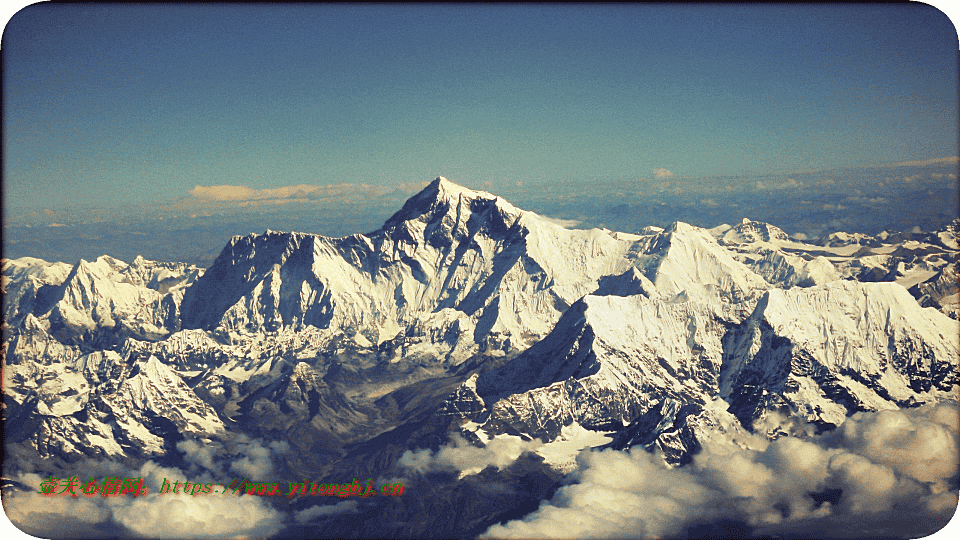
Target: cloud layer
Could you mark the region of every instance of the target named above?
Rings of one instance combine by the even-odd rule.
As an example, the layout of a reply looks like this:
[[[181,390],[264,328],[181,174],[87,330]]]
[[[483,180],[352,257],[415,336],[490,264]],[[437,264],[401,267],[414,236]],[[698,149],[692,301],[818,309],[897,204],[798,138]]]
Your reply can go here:
[[[279,532],[282,525],[282,514],[264,502],[264,498],[255,496],[161,494],[156,491],[164,480],[197,478],[188,473],[148,462],[138,470],[123,473],[115,469],[109,474],[122,474],[126,477],[141,477],[150,490],[148,494],[138,497],[127,495],[108,497],[72,497],[68,495],[43,496],[36,493],[19,491],[4,495],[4,508],[10,520],[23,531],[42,538],[94,538],[117,537],[170,538],[233,538],[239,536],[265,537]],[[27,486],[39,486],[43,478],[38,474],[25,474],[18,478]]]
[[[593,537],[624,538],[683,537],[722,526],[755,535],[796,535],[818,537],[924,536],[945,525],[957,506],[958,459],[957,438],[958,407],[951,403],[915,409],[856,414],[847,420],[838,430],[820,437],[784,437],[759,450],[733,450],[708,444],[691,465],[676,469],[667,468],[659,457],[643,451],[599,451],[582,453],[571,485],[565,486],[548,502],[526,518],[491,527],[486,534],[495,537]]]
[[[116,537],[174,538],[203,538],[266,537],[281,531],[285,515],[269,505],[263,497],[245,495],[158,493],[164,482],[186,481],[216,484],[213,489],[220,489],[218,483],[229,484],[232,480],[269,481],[277,479],[277,462],[290,446],[283,441],[266,444],[242,434],[228,442],[185,440],[176,445],[183,454],[182,468],[165,466],[149,461],[137,468],[130,468],[116,462],[85,459],[71,464],[69,471],[24,471],[29,459],[15,459],[4,463],[4,474],[31,489],[4,492],[4,508],[10,520],[25,532],[43,538],[93,538]],[[60,478],[78,475],[86,482],[91,476],[99,482],[106,476],[141,477],[149,492],[144,496],[84,497],[74,498],[68,495],[45,496],[35,493],[43,480],[51,475]]]

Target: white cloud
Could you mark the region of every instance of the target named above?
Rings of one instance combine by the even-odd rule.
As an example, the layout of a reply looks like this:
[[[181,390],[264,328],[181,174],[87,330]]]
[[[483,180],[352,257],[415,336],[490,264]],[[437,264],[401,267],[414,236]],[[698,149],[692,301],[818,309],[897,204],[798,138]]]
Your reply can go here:
[[[33,491],[4,493],[4,506],[11,521],[34,536],[50,538],[139,536],[153,538],[202,538],[267,537],[280,531],[283,515],[266,503],[264,497],[198,493],[189,495],[159,492],[164,482],[186,481],[213,484],[210,489],[220,489],[218,483],[228,484],[237,476],[253,481],[276,481],[275,458],[289,451],[289,444],[283,441],[267,443],[242,435],[228,442],[209,440],[185,440],[176,445],[183,454],[184,469],[163,466],[151,461],[135,469],[116,462],[86,459],[70,464],[70,471],[16,472],[32,461],[20,459],[8,469],[5,462],[5,473],[24,485],[33,487]],[[82,471],[84,481],[92,477],[100,481],[106,476],[141,477],[149,492],[137,498],[129,494],[113,497],[42,496],[35,493],[43,479],[52,476],[65,478]]]
[[[654,178],[660,180],[671,178],[675,175],[672,172],[664,168],[655,168],[653,170]]]
[[[193,471],[197,473],[205,471],[217,478],[240,476],[251,481],[270,481],[275,475],[274,458],[289,451],[289,444],[283,441],[275,441],[268,444],[241,434],[226,443],[208,440],[200,441],[190,439],[177,443],[177,448],[183,453],[185,462],[191,466]],[[196,469],[197,465],[203,469]]]
[[[887,203],[887,198],[880,196],[873,197],[865,196],[848,196],[846,200],[853,203],[857,203],[867,205],[879,205]]]
[[[73,465],[100,480],[104,475],[142,478],[149,491],[146,495],[135,497],[129,494],[111,497],[73,497],[66,495],[45,496],[32,492],[15,491],[4,495],[4,509],[12,522],[26,532],[44,538],[101,537],[191,538],[232,538],[240,536],[264,537],[278,533],[282,524],[282,514],[268,505],[261,496],[190,495],[158,492],[163,480],[198,478],[194,475],[174,468],[164,467],[152,462],[145,463],[140,469],[123,471],[116,463],[103,462]],[[34,473],[16,476],[25,485],[38,486],[44,476]]]
[[[355,513],[359,512],[358,507],[358,502],[355,500],[349,500],[340,502],[334,505],[317,505],[294,513],[294,518],[297,522],[302,523],[308,522],[317,517],[349,513]]]
[[[264,498],[250,496],[232,497],[202,496],[198,497],[154,494],[135,498],[115,498],[121,504],[112,511],[114,520],[139,536],[151,538],[230,538],[238,536],[264,537],[280,532],[281,513],[264,503]]]
[[[435,452],[428,449],[404,452],[398,463],[400,467],[421,473],[436,470],[456,471],[464,475],[476,473],[491,465],[501,469],[510,465],[525,451],[532,451],[543,444],[539,440],[525,441],[516,436],[498,436],[482,447],[473,446],[457,434],[452,437],[452,441]]]
[[[254,442],[251,443],[242,445],[242,457],[231,464],[230,470],[253,481],[268,481],[274,477],[274,467],[271,458],[271,450]]]
[[[87,536],[95,533],[110,521],[113,512],[103,504],[102,498],[75,498],[68,496],[44,496],[34,493],[13,492],[3,494],[3,508],[9,520],[21,530],[31,535],[43,538],[63,538]],[[37,474],[37,483],[27,484],[39,486],[40,478]]]
[[[950,156],[952,157],[933,158],[922,160],[915,160],[905,161],[887,164],[872,165],[871,167],[902,167],[919,166],[942,165],[957,164],[960,160],[957,156]]]
[[[707,444],[690,465],[670,470],[658,456],[640,450],[583,452],[578,459],[579,467],[572,475],[574,483],[561,487],[552,499],[526,518],[491,527],[485,535],[497,537],[685,537],[692,528],[725,520],[743,524],[754,535],[786,535],[816,537],[839,530],[852,530],[866,538],[880,535],[919,537],[948,522],[957,504],[956,477],[958,470],[956,404],[943,404],[906,410],[854,414],[836,431],[820,436],[779,438],[762,450],[741,450]],[[812,498],[812,493],[834,496],[833,500]]]
[[[237,203],[266,202],[279,203],[312,200],[360,200],[364,198],[379,197],[394,191],[399,191],[405,194],[411,194],[422,188],[422,183],[403,184],[387,186],[343,183],[339,184],[318,185],[304,184],[258,189],[242,186],[230,185],[196,186],[189,190],[189,194],[196,202]]]

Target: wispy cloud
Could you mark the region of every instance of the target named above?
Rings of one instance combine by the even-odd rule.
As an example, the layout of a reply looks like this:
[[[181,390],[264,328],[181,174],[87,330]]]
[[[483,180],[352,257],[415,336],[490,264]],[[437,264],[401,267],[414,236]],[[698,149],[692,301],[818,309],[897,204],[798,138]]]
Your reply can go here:
[[[309,522],[315,518],[320,517],[340,514],[357,513],[359,505],[355,500],[341,501],[335,505],[317,505],[294,513],[294,518],[296,522],[301,523]]]
[[[255,189],[249,187],[232,185],[196,186],[189,190],[189,194],[195,201],[232,203],[255,201],[277,201],[343,199],[355,200],[366,197],[377,197],[396,191],[412,193],[423,187],[422,183],[403,184],[391,186],[346,183],[321,185],[302,184],[272,188]]]
[[[912,160],[886,164],[867,165],[868,168],[916,167],[930,166],[935,165],[947,165],[960,163],[960,159],[957,155],[951,157],[933,158],[922,160]]]
[[[540,214],[537,214],[539,218],[559,226],[570,229],[571,228],[575,228],[583,222],[581,220],[573,219],[568,219],[556,218]]]

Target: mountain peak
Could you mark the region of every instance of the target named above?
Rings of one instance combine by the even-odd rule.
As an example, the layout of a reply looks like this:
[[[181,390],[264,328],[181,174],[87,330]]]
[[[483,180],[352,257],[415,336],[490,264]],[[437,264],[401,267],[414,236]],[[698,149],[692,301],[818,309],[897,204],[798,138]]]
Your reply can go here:
[[[442,176],[439,176],[420,193],[428,193],[433,196],[436,200],[456,200],[462,196],[468,199],[497,199],[497,196],[484,191],[473,190],[453,182]]]
[[[432,215],[438,210],[443,214],[451,208],[456,208],[460,202],[473,201],[490,201],[501,207],[506,208],[514,212],[519,211],[503,199],[486,191],[474,190],[455,183],[442,176],[439,176],[418,193],[408,199],[400,210],[387,220],[384,227],[388,227],[426,215]]]

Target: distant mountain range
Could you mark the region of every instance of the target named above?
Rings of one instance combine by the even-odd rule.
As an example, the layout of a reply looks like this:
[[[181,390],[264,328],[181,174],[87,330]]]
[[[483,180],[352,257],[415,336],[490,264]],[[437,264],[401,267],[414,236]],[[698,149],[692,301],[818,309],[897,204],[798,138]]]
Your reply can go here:
[[[813,244],[793,240],[774,225],[749,220],[705,230],[682,222],[625,233],[602,229],[572,230],[485,192],[467,189],[440,177],[410,199],[378,231],[339,238],[273,231],[231,238],[210,268],[138,259],[128,263],[105,256],[72,264],[24,258],[3,261],[4,414],[7,444],[21,447],[37,470],[86,458],[139,464],[150,460],[186,470],[193,459],[182,450],[194,442],[219,449],[205,469],[211,474],[227,470],[226,459],[243,459],[236,441],[256,440],[273,449],[273,475],[294,482],[307,478],[399,478],[433,487],[433,492],[363,505],[349,515],[331,511],[286,527],[285,533],[361,536],[474,536],[493,525],[527,515],[557,490],[582,448],[646,449],[673,466],[688,465],[705,443],[743,448],[796,433],[799,424],[816,433],[828,433],[857,412],[905,409],[958,400],[958,231],[960,220],[933,232],[871,236],[836,232]],[[479,463],[476,471],[431,471],[425,460],[448,446],[495,449],[510,442],[525,450],[503,465]],[[478,502],[478,490],[495,480],[514,488]],[[269,503],[284,511],[305,510],[307,502],[282,499]],[[357,530],[356,520],[369,515],[371,524]]]

